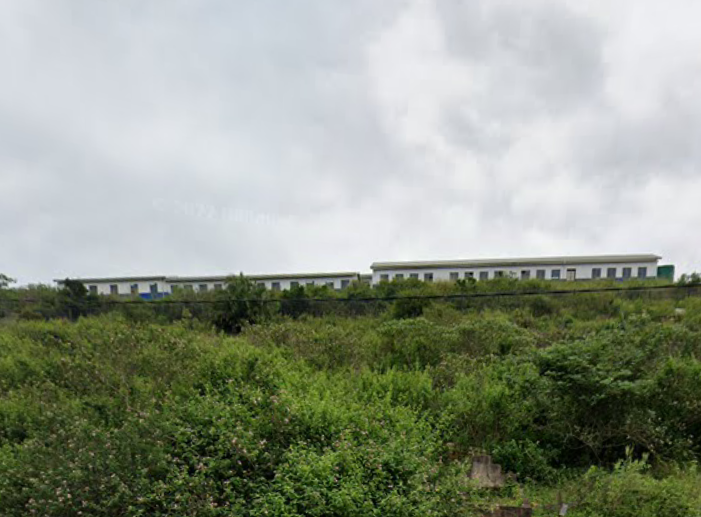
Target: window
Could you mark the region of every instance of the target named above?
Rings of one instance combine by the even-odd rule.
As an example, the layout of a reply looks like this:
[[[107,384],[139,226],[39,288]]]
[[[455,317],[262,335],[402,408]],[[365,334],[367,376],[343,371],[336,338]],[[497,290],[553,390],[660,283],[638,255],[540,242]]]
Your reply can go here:
[[[281,287],[281,286],[280,282],[272,282],[271,285],[271,289],[274,291],[280,291]]]
[[[176,285],[172,285],[171,288],[171,293],[175,294],[177,292],[181,290],[181,286]]]
[[[214,290],[217,291],[222,291],[223,289],[223,284],[217,283],[215,284],[214,285]]]
[[[131,284],[130,289],[131,294],[139,294],[139,287],[138,283],[134,283],[136,284]]]
[[[424,273],[423,278],[425,282],[433,282],[433,273]]]
[[[521,280],[529,280],[530,278],[530,270],[522,270],[521,273]]]
[[[622,273],[622,275],[624,279],[628,279],[631,278],[632,274],[632,268],[630,267],[624,267]]]
[[[638,278],[646,278],[647,276],[647,267],[638,267]]]
[[[494,272],[494,278],[503,278],[504,276],[504,271],[498,270]]]
[[[118,295],[119,293],[118,285],[114,284],[110,285],[110,294],[113,295]]]
[[[615,267],[611,267],[607,268],[607,278],[611,279],[615,279],[616,277],[617,272]]]
[[[457,281],[459,278],[459,273],[457,272],[450,272],[450,274],[449,276],[451,281]]]
[[[601,268],[593,268],[592,271],[592,279],[600,279],[601,277],[602,272]]]
[[[419,274],[417,273],[412,273],[408,276],[412,279],[419,279]]]
[[[469,272],[465,272],[464,277],[466,279],[473,279],[474,277],[474,272],[470,271]]]
[[[199,292],[207,292],[208,290],[208,285],[206,284],[200,284],[199,287]]]
[[[314,281],[308,281],[310,282],[306,282],[306,287],[314,287],[315,283]]]
[[[536,271],[536,278],[542,280],[544,280],[546,277],[546,272],[544,269],[540,269]]]
[[[97,286],[95,285],[91,285],[90,284],[89,289],[90,294],[96,295],[98,291],[97,290]]]
[[[389,274],[381,274],[380,277],[380,281],[389,281]]]
[[[404,274],[398,273],[399,274],[395,274],[395,280],[403,280],[404,278]]]
[[[291,281],[290,284],[290,288],[298,288],[299,286],[299,282],[297,281]]]
[[[150,284],[149,289],[151,295],[157,295],[158,293],[158,284]]]
[[[184,290],[188,292],[193,292],[194,290],[194,289],[193,285],[187,284],[188,285],[184,285]]]
[[[348,288],[350,284],[350,280],[346,279],[342,279],[344,280],[341,280],[341,288],[344,289]]]
[[[488,280],[489,276],[489,275],[488,271],[482,271],[480,272],[479,273],[479,281]]]
[[[334,289],[334,282],[332,281],[327,281],[325,285],[330,288],[333,289]]]
[[[561,277],[561,270],[557,269],[559,270],[552,270],[551,273],[551,279],[560,279]]]
[[[266,286],[264,282],[257,282],[257,287],[263,288],[267,287]]]

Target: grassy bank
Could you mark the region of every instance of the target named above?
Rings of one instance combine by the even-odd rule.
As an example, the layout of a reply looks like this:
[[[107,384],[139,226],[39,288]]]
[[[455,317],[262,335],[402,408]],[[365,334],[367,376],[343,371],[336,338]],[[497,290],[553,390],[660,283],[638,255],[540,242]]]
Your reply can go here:
[[[556,306],[545,299],[505,310],[460,311],[451,303],[434,303],[417,318],[399,318],[389,310],[380,316],[277,318],[246,328],[236,338],[221,334],[192,319],[166,324],[135,320],[116,314],[70,322],[15,321],[0,326],[0,515],[246,515],[359,515],[479,515],[499,503],[532,501],[538,515],[556,515],[550,507],[559,498],[573,504],[568,516],[701,516],[701,476],[696,467],[701,451],[701,305],[698,299],[652,301],[581,298],[578,305]],[[482,490],[468,479],[473,452],[486,451],[512,475],[503,490]]]

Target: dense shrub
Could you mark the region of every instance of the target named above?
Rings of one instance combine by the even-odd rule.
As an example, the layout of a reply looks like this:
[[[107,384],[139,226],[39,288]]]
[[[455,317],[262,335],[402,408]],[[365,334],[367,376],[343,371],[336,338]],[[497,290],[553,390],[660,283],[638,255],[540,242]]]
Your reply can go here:
[[[69,320],[4,322],[0,328],[0,515],[246,515],[479,515],[500,502],[517,504],[524,494],[544,508],[562,491],[574,516],[699,515],[698,474],[694,465],[701,457],[701,304],[696,300],[617,300],[615,309],[582,296],[577,302],[554,299],[513,308],[463,307],[433,302],[420,316],[395,319],[392,311],[378,317],[332,314],[313,317],[305,311],[284,316],[258,311],[266,294],[256,291],[244,306],[240,292],[218,294],[231,308],[223,313],[220,328],[240,334],[233,338],[208,327],[211,315],[189,313],[173,304],[132,304],[134,312]],[[472,453],[485,451],[517,478],[501,490],[482,491],[467,479]],[[395,293],[407,287],[390,283],[384,289]]]

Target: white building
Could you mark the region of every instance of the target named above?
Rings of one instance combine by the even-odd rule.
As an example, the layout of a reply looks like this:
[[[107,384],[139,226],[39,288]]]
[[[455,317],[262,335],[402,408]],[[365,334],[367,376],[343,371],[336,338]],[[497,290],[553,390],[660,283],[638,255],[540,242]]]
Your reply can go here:
[[[530,258],[403,262],[376,262],[371,265],[373,285],[384,281],[413,278],[425,281],[452,281],[463,279],[485,280],[502,277],[518,278],[523,280],[532,279],[565,280],[571,281],[580,280],[605,279],[624,280],[636,278],[655,278],[657,274],[657,266],[661,257],[653,254],[633,254],[629,255],[610,255]]]
[[[167,276],[140,276],[138,277],[118,277],[96,278],[81,278],[71,279],[79,281],[88,288],[89,292],[93,294],[108,295],[137,295],[149,299],[161,296],[168,291]],[[54,280],[60,289],[64,286],[65,280]]]
[[[257,284],[274,291],[286,290],[298,286],[327,286],[333,289],[343,289],[359,279],[359,274],[355,272],[331,272],[325,273],[274,274],[268,275],[243,275]],[[171,293],[175,289],[182,288],[199,292],[222,289],[230,276],[211,276],[207,277],[165,277]]]
[[[308,273],[272,275],[246,275],[246,277],[272,291],[288,290],[296,286],[325,286],[337,290],[346,289],[354,280],[375,285],[383,281],[414,278],[424,281],[452,281],[463,279],[485,280],[502,277],[524,279],[569,280],[611,279],[618,280],[656,278],[660,257],[652,254],[616,255],[470,260],[403,262],[376,262],[371,265],[372,275],[353,272]],[[228,276],[179,277],[175,276],[154,276],[75,279],[82,282],[93,294],[139,296],[145,299],[155,299],[171,294],[179,289],[195,292],[202,292],[224,289]],[[63,287],[64,280],[55,280],[59,287]]]
[[[156,299],[171,294],[179,289],[194,292],[203,292],[223,289],[231,275],[221,276],[181,277],[175,276],[155,276],[96,278],[75,278],[87,287],[90,293],[104,295],[138,296],[145,299]],[[338,290],[346,288],[354,281],[359,280],[359,274],[355,272],[331,272],[329,273],[313,273],[270,275],[246,275],[249,279],[273,291],[286,290],[296,286],[325,286]],[[65,280],[55,280],[59,288],[63,287]]]

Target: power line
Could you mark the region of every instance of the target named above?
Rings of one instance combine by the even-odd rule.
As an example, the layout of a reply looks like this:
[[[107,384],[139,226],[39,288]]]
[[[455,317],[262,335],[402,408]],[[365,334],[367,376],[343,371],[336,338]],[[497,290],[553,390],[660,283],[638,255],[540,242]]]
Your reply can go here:
[[[563,290],[508,291],[494,292],[441,294],[431,295],[396,295],[379,297],[315,298],[255,298],[195,300],[175,300],[168,298],[162,298],[154,300],[138,299],[131,299],[117,300],[109,298],[100,298],[100,304],[105,305],[208,305],[224,304],[233,302],[254,303],[327,302],[335,303],[374,302],[392,302],[400,300],[464,300],[486,298],[497,298],[543,296],[560,296],[582,294],[611,293],[648,292],[667,290],[676,290],[689,292],[697,290],[701,285],[686,285],[639,286],[594,288]],[[40,303],[47,300],[32,298],[7,298],[0,301],[18,304]]]

